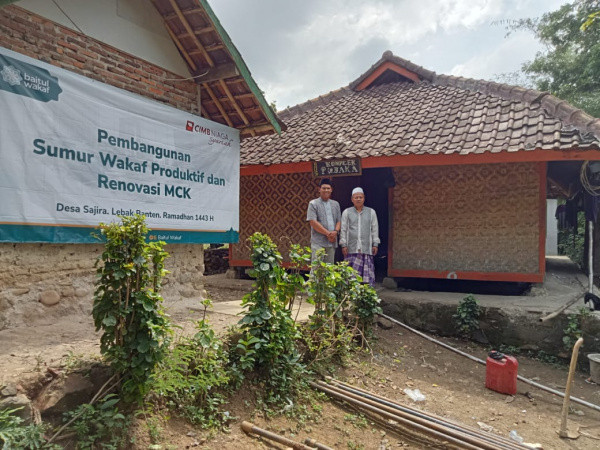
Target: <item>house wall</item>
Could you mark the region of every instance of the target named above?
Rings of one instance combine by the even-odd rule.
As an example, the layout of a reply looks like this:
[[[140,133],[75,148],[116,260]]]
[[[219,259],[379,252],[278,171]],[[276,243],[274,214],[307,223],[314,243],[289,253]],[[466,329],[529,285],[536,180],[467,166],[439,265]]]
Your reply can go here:
[[[162,79],[177,77],[174,73],[86,36],[13,5],[0,9],[0,46],[18,52],[94,79],[195,114],[199,114],[196,85],[192,82],[172,83]],[[95,277],[93,265],[101,250],[98,245],[13,244],[0,242],[0,329],[25,324],[30,325],[52,321],[56,317],[79,311],[90,312]],[[167,302],[178,302],[183,298],[202,297],[203,250],[201,245],[169,244],[166,249],[172,254],[166,264],[171,273],[163,294]]]
[[[392,168],[395,186],[389,190],[390,239],[388,272],[389,276],[412,277],[478,279],[494,281],[542,281],[544,270],[544,254],[546,213],[545,184],[545,164],[535,163],[501,163],[497,164],[403,167]],[[240,244],[232,246],[232,266],[245,266],[249,265],[250,253],[247,239],[255,230],[269,234],[277,245],[286,263],[290,244],[310,245],[310,230],[306,223],[306,206],[317,194],[315,181],[311,173],[291,173],[287,174],[241,176]],[[343,190],[334,188],[334,198],[343,203]],[[340,181],[336,180],[333,185],[339,187]],[[380,183],[386,181],[380,176]]]
[[[507,164],[401,167],[393,169],[396,185],[392,191],[392,254],[389,271],[393,276],[454,277],[469,279],[492,279],[500,281],[538,281],[543,273],[543,248],[545,240],[545,183],[544,165],[537,163],[513,163]]]
[[[189,77],[189,71],[184,61],[180,56],[166,29],[161,16],[151,3],[147,0],[63,0],[59,1],[60,9],[54,2],[47,0],[19,0],[18,6],[55,22],[74,31],[78,28],[86,35],[117,48],[185,77]]]
[[[285,261],[289,261],[288,255],[291,244],[310,245],[310,229],[306,221],[306,213],[309,201],[317,197],[317,186],[313,177],[312,173],[293,173],[289,174],[242,176],[240,180],[240,231],[239,244],[232,245],[232,258],[231,265],[246,265],[250,257],[249,236],[255,232],[260,232],[268,234],[278,247]]]

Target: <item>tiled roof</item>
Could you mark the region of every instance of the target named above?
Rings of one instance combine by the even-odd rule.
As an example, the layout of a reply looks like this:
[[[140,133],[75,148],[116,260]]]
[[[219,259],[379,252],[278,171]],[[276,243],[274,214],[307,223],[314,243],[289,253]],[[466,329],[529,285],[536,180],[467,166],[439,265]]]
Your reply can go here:
[[[588,149],[600,149],[600,121],[547,93],[491,82],[436,74],[386,52],[381,60],[349,86],[278,113],[289,128],[279,136],[264,136],[243,140],[241,155],[242,165],[287,163],[338,158],[422,154],[466,154],[510,152],[535,150]],[[361,91],[352,90],[384,61],[391,61],[418,75],[422,81],[418,83],[403,81],[377,85]]]

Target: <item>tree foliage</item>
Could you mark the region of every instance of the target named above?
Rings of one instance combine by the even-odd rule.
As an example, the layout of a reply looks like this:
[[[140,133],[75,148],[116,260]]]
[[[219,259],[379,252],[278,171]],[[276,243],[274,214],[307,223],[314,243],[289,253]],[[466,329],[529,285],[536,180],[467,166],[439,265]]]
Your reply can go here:
[[[554,95],[569,102],[596,117],[600,117],[600,28],[596,20],[600,11],[600,0],[577,0],[561,6],[558,10],[547,13],[537,19],[525,19],[515,22],[509,27],[513,30],[531,30],[540,42],[545,45],[546,50],[537,54],[533,61],[524,64],[523,70],[532,80],[538,89],[550,92]]]

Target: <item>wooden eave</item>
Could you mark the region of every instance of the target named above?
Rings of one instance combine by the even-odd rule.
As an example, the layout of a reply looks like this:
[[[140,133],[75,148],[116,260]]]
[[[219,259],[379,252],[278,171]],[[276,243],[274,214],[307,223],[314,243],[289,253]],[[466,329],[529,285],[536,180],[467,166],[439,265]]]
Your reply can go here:
[[[279,133],[286,128],[269,105],[253,79],[247,66],[206,0],[151,0],[163,19],[166,29],[186,62],[195,81],[199,87],[202,116],[206,118],[240,130],[241,138],[275,133]]]

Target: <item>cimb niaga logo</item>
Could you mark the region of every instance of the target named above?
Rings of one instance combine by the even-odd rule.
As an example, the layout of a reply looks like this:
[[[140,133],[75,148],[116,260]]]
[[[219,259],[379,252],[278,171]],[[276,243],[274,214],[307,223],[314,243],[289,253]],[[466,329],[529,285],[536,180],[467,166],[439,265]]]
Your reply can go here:
[[[193,122],[188,120],[186,124],[186,130],[192,132],[203,133],[201,134],[211,135],[211,131],[209,128],[198,125]]]

